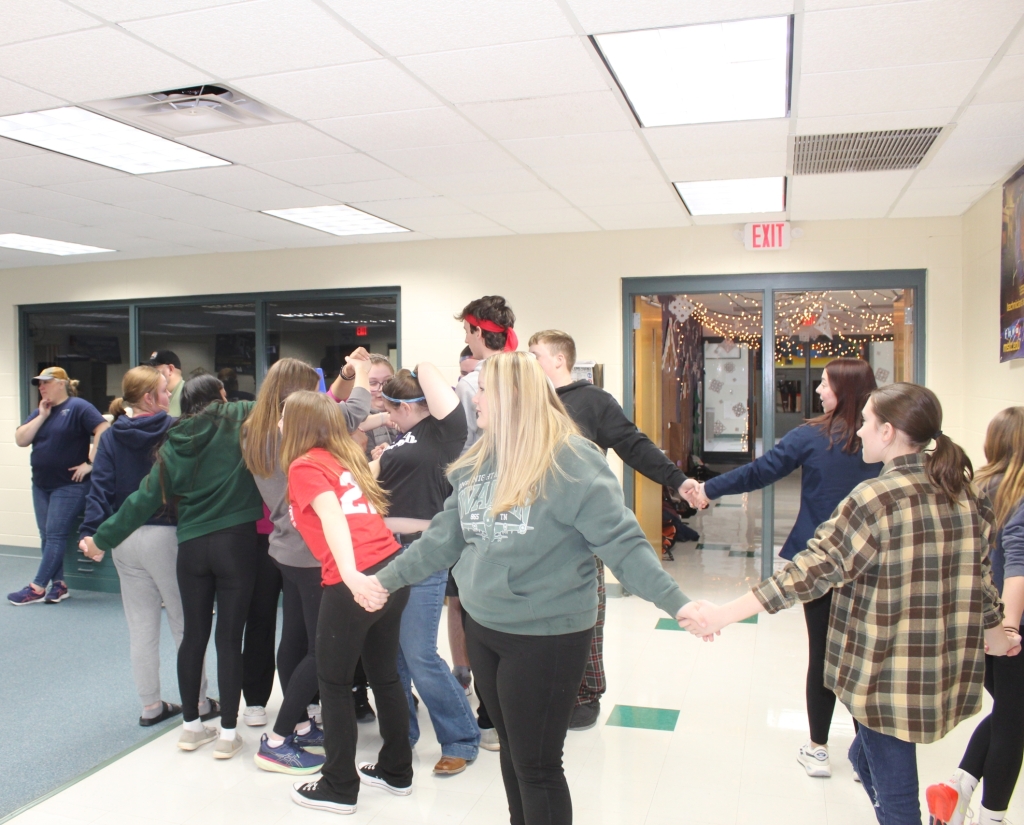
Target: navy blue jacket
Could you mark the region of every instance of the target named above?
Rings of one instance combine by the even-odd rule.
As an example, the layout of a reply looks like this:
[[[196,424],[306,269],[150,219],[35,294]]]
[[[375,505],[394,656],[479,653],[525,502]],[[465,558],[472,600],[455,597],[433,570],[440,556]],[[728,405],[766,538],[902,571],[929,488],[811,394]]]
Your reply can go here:
[[[1005,577],[1024,576],[1024,503],[1021,503],[1010,516],[997,535],[995,548],[991,556],[993,582],[1002,595]]]
[[[761,489],[787,476],[797,468],[802,467],[800,508],[796,522],[780,553],[782,557],[790,560],[804,549],[819,525],[828,520],[837,507],[861,482],[878,477],[882,463],[865,464],[861,451],[851,455],[843,452],[841,442],[829,447],[829,439],[818,427],[806,424],[787,433],[774,448],[753,462],[711,479],[705,483],[705,494],[709,499]]]
[[[150,473],[158,449],[163,442],[166,432],[177,420],[162,411],[153,415],[136,418],[120,416],[102,436],[94,460],[91,476],[91,488],[86,501],[85,517],[80,529],[80,536],[93,536],[103,522],[116,512],[130,495],[138,490],[141,482]],[[159,510],[146,524],[175,525],[176,521],[173,504]]]

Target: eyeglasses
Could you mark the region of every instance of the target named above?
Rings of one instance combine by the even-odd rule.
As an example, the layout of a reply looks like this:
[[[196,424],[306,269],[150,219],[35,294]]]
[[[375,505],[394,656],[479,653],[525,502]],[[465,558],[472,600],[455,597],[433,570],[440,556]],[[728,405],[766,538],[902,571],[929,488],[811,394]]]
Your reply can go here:
[[[379,389],[383,387],[384,382],[379,381],[374,379],[369,379],[369,385],[371,389]]]

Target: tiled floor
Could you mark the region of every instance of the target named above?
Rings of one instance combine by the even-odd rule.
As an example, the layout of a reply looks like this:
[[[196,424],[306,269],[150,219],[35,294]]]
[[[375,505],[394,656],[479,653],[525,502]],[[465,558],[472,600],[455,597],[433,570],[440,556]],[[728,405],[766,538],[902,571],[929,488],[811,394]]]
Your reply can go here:
[[[564,763],[573,794],[576,822],[597,825],[871,825],[874,814],[844,755],[853,735],[852,719],[840,706],[832,728],[832,779],[809,779],[795,761],[796,748],[807,738],[803,694],[806,643],[801,610],[729,628],[715,644],[705,644],[682,633],[659,630],[659,611],[635,597],[610,600],[605,640],[609,688],[597,728],[567,735]],[[186,754],[175,748],[176,729],[17,817],[17,825],[185,823],[189,825],[266,825],[329,821],[329,815],[296,807],[287,797],[292,778],[259,771],[252,762],[259,729],[245,730],[246,750],[230,762],[215,762],[209,748]],[[439,754],[426,713],[420,714],[423,736],[415,755],[414,794],[404,798],[365,788],[351,823],[496,825],[509,821],[497,754],[486,752],[462,775],[440,779],[429,771]],[[757,559],[689,545],[676,545],[676,562],[666,564],[689,594],[721,600],[741,591],[756,576]],[[738,498],[693,522],[710,542],[735,546],[759,518]],[[918,749],[922,783],[943,779],[956,764],[976,721],[970,719],[940,743]],[[372,759],[379,742],[375,726],[361,727],[359,758]],[[1024,803],[1011,807],[1010,818],[1024,823]]]

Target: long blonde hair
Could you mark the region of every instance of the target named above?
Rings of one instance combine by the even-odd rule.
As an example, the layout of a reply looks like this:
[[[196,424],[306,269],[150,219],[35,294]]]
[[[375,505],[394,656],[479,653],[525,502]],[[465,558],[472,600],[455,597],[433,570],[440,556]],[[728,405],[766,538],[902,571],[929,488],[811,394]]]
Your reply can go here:
[[[278,464],[279,431],[278,426],[285,401],[292,393],[301,390],[315,390],[319,381],[319,376],[309,364],[295,358],[284,358],[272,364],[262,384],[255,405],[243,424],[241,433],[243,458],[250,472],[259,477],[268,478],[276,471]]]
[[[546,478],[555,472],[568,477],[557,461],[557,455],[563,446],[571,446],[569,437],[580,434],[535,358],[527,352],[508,352],[494,355],[484,361],[481,377],[488,399],[488,423],[480,440],[448,469],[472,468],[472,478],[476,478],[485,464],[492,463],[497,479],[492,508],[494,515],[531,503],[542,497]]]
[[[147,393],[155,394],[158,388],[161,375],[157,369],[148,365],[139,365],[127,371],[122,380],[122,396],[114,399],[109,406],[109,413],[116,419],[126,414],[126,407],[135,407]]]
[[[291,464],[314,448],[322,448],[331,454],[343,468],[351,472],[359,488],[381,516],[387,515],[388,497],[372,474],[363,451],[355,442],[349,433],[344,416],[337,403],[323,393],[302,390],[293,393],[288,397],[283,413],[283,431],[280,448],[281,467],[287,471]]]
[[[1004,409],[995,415],[988,427],[984,444],[984,452],[987,463],[978,472],[975,479],[978,486],[992,496],[992,486],[997,483],[993,498],[997,527],[1002,528],[1024,498],[1024,407],[1017,406]]]

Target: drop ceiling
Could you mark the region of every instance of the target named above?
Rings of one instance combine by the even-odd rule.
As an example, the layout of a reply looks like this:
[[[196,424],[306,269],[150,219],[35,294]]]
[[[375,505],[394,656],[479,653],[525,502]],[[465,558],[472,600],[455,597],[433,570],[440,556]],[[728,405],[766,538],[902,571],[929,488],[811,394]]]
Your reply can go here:
[[[280,123],[173,138],[233,163],[225,167],[136,176],[0,139],[0,230],[113,249],[90,260],[483,236],[666,227],[742,221],[744,216],[688,216],[672,182],[791,175],[794,136],[935,127],[944,129],[916,170],[790,176],[786,212],[775,216],[802,220],[959,215],[1024,162],[1024,0],[721,0],[387,0],[5,0],[0,45],[0,116],[208,84],[225,85],[276,111]],[[589,35],[781,14],[795,14],[791,115],[783,119],[640,129]],[[337,237],[261,214],[261,210],[333,205],[345,203],[411,230],[397,235]],[[76,261],[0,248],[0,268]]]

